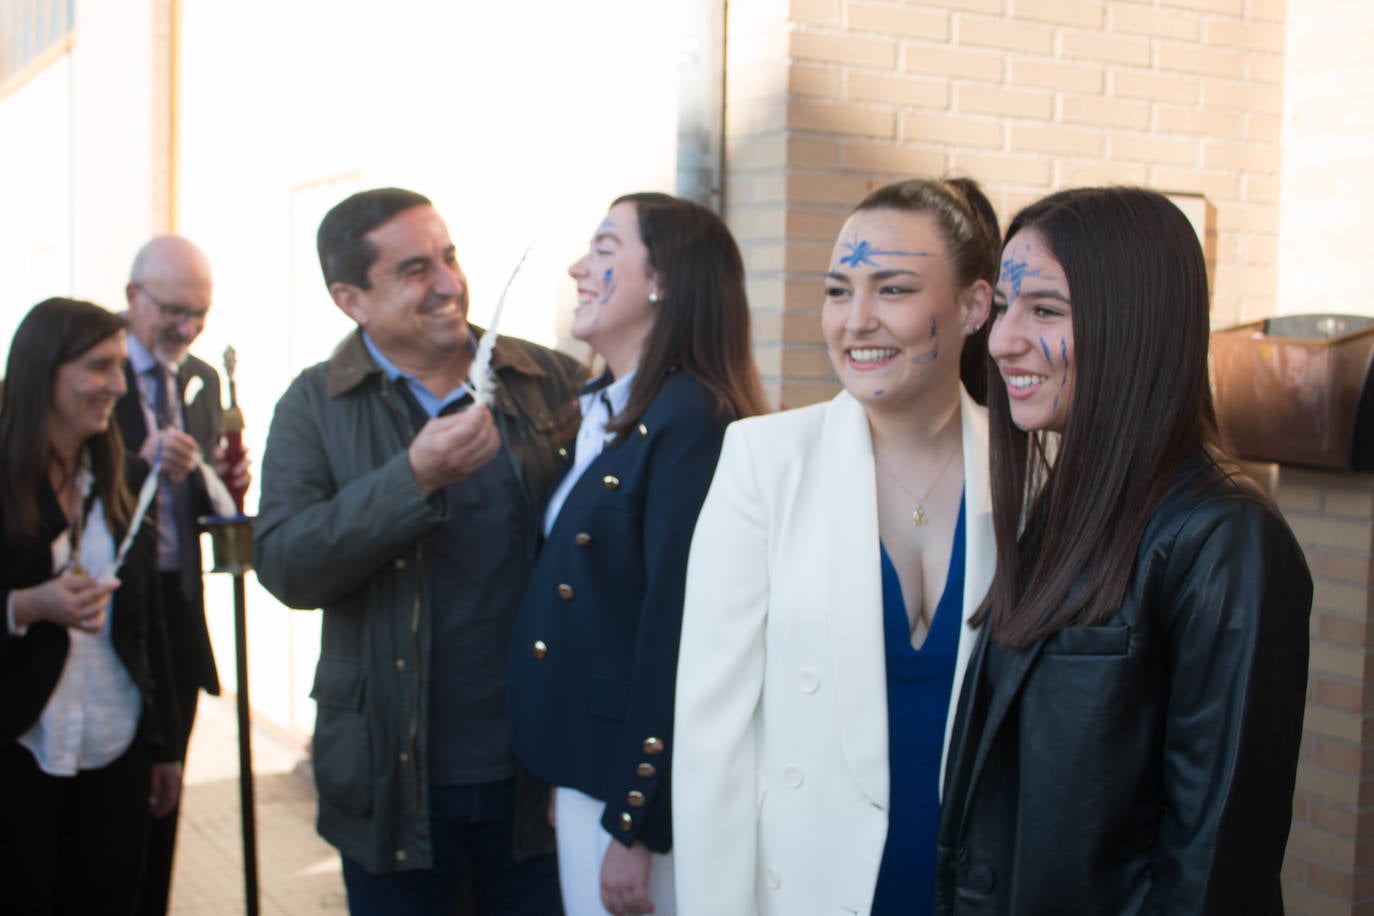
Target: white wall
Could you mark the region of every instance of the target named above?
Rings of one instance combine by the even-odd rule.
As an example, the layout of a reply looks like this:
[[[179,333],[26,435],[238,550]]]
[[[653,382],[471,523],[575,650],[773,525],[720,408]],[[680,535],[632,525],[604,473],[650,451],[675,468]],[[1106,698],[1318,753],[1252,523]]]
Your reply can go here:
[[[445,216],[471,287],[471,317],[484,324],[522,250],[536,244],[509,297],[501,330],[547,343],[556,341],[559,310],[570,311],[574,287],[563,271],[581,252],[612,198],[628,190],[672,189],[675,175],[676,45],[657,5],[623,0],[596,0],[578,7],[555,0],[527,0],[487,5],[309,0],[294,2],[182,0],[179,229],[209,252],[217,278],[214,312],[196,351],[217,364],[226,342],[237,348],[248,447],[260,457],[275,401],[295,373],[328,355],[349,326],[326,295],[312,245],[322,212],[356,189],[395,184],[425,193]],[[249,592],[252,698],[256,708],[298,732],[310,731],[314,706],[306,700],[318,648],[318,616],[286,613],[255,584]],[[230,583],[221,576],[210,584],[217,651],[225,683],[232,683]]]
[[[216,274],[215,306],[195,352],[219,366],[226,343],[237,348],[247,445],[260,457],[276,398],[303,366],[326,357],[349,326],[326,296],[312,248],[321,213],[352,190],[395,183],[429,195],[446,218],[470,281],[473,320],[485,323],[520,252],[536,245],[508,300],[502,330],[551,344],[565,325],[574,290],[563,271],[581,252],[612,198],[634,189],[672,190],[675,174],[677,41],[665,5],[631,0],[520,0],[486,5],[397,0],[385,5],[359,0],[243,1],[181,0],[178,230],[206,249]],[[75,49],[0,101],[0,342],[6,350],[15,325],[31,305],[49,295],[74,294],[118,309],[133,252],[169,218],[160,208],[155,94],[167,86],[155,67],[154,3],[143,0],[80,2]],[[259,711],[301,734],[314,723],[307,695],[318,648],[318,616],[286,613],[248,577],[252,701]],[[230,577],[210,576],[207,591],[222,680],[234,684]]]

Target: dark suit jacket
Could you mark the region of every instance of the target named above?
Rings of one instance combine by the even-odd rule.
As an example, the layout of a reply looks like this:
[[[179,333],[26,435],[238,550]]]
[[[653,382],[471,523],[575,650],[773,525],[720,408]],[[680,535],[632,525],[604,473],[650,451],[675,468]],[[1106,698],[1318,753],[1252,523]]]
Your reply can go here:
[[[171,665],[157,576],[155,529],[149,524],[142,525],[119,574],[122,583],[113,598],[112,638],[115,650],[140,690],[144,705],[138,734],[153,744],[155,761],[179,759],[184,737],[178,733],[180,720],[172,687]],[[0,745],[14,742],[37,720],[57,684],[67,657],[69,640],[66,628],[42,621],[31,625],[23,637],[9,636],[8,626],[0,626],[0,729]],[[38,585],[53,577],[51,543],[67,525],[55,496],[45,480],[39,496],[40,535],[3,544],[0,554],[0,607],[5,606],[11,590]],[[141,474],[138,466],[126,470],[135,487]],[[118,541],[126,532],[118,531],[113,533]]]
[[[607,802],[602,826],[627,846],[637,839],[656,852],[671,848],[669,777],[676,668],[688,550],[696,520],[713,475],[728,418],[718,409],[711,394],[687,372],[671,374],[634,431],[620,443],[608,443],[569,492],[540,555],[514,630],[509,676],[511,734],[516,756],[534,775],[552,784],[570,787]]]
[[[971,662],[951,738],[938,839],[936,914],[1015,916],[1062,914],[1282,914],[1280,871],[1290,822],[1305,698],[1312,582],[1301,550],[1279,514],[1198,451],[1185,461],[1146,528],[1123,602],[1105,625],[1068,627],[1022,651],[1003,650],[996,683],[988,683],[989,647],[986,627]]]
[[[199,535],[196,531],[181,531],[180,535],[183,563],[196,572],[182,580],[193,584],[186,596],[190,613],[189,620],[170,612],[168,616],[168,630],[178,677],[188,685],[193,684],[214,695],[219,693],[220,687],[205,616],[203,582],[199,574],[202,564]],[[221,403],[219,378],[213,366],[189,354],[177,374],[177,396],[182,399],[185,430],[196,441],[208,461],[220,436]],[[128,451],[136,456],[149,432],[140,398],[140,387],[131,366],[126,364],[127,392],[116,405],[115,418]],[[214,513],[199,473],[192,473],[187,479],[191,488],[193,513],[196,517]],[[184,396],[193,378],[200,378],[201,385],[190,404],[185,403]]]

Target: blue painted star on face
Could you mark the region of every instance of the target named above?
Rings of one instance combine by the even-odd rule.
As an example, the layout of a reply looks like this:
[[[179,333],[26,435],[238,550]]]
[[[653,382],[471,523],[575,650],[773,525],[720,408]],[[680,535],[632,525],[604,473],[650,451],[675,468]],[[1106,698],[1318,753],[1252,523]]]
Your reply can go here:
[[[870,266],[877,267],[883,266],[873,259],[879,256],[901,256],[924,257],[933,256],[928,252],[893,250],[888,250],[876,248],[867,240],[860,240],[856,234],[852,241],[846,241],[841,243],[850,253],[840,259],[839,264],[850,267]]]
[[[1007,282],[1012,285],[1012,298],[1019,297],[1024,279],[1033,277],[1042,278],[1048,276],[1037,270],[1030,270],[1026,261],[1015,260],[1014,256],[1001,261],[1001,282]]]

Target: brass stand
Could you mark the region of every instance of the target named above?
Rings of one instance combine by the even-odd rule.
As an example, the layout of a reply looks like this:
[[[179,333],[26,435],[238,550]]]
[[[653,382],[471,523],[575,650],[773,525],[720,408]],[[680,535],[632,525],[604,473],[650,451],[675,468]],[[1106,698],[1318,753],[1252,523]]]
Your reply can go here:
[[[247,916],[259,916],[258,875],[247,656],[245,573],[251,569],[252,555],[252,517],[240,515],[233,517],[206,516],[198,519],[201,529],[211,533],[214,565],[212,572],[232,574],[233,580],[237,692],[237,712],[241,815],[246,911]]]

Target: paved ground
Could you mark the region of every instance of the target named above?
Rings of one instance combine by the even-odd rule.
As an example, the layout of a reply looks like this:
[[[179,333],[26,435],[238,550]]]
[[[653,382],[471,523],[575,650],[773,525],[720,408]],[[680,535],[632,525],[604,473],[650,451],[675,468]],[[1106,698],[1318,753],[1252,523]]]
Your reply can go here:
[[[202,694],[188,757],[170,912],[176,916],[226,916],[245,912],[239,796],[236,713],[233,697],[215,698]],[[315,833],[315,793],[303,751],[264,728],[255,727],[252,734],[255,779],[260,913],[275,916],[347,912],[337,853]]]

